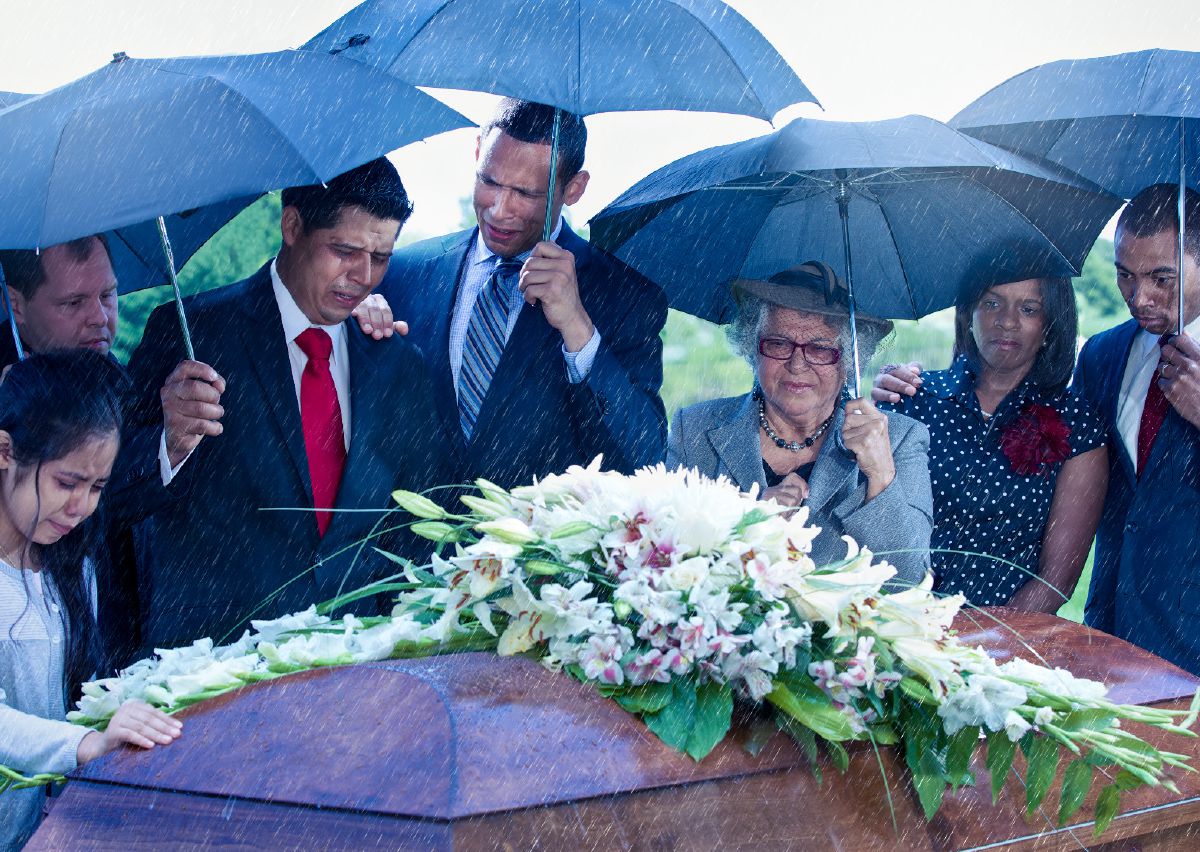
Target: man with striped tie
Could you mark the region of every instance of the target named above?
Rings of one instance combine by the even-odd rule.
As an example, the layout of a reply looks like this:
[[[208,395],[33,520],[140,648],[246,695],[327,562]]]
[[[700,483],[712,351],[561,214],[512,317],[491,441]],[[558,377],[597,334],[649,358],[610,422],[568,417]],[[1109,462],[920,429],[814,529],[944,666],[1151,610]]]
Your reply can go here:
[[[579,201],[590,179],[583,166],[586,130],[580,117],[563,113],[551,240],[541,241],[546,202],[554,110],[544,105],[506,98],[479,136],[473,203],[479,227],[414,245],[396,253],[381,290],[397,315],[409,321],[411,338],[428,357],[444,425],[468,478],[483,477],[508,487],[604,456],[606,468],[629,471],[662,459],[667,420],[659,394],[662,378],[660,333],[666,318],[665,298],[660,289],[573,233],[561,218],[562,208]]]
[[[1180,271],[1178,253],[1177,186],[1161,183],[1143,190],[1121,211],[1116,232],[1115,255],[1118,286],[1132,314],[1132,320],[1089,339],[1079,357],[1073,387],[1092,402],[1108,421],[1110,473],[1086,610],[1086,623],[1130,641],[1200,675],[1200,476],[1200,271],[1200,194],[1188,189],[1185,207],[1184,266]],[[1176,335],[1180,272],[1184,281],[1184,332]]]
[[[419,490],[458,479],[445,463],[449,455],[434,409],[433,390],[419,351],[399,334],[379,341],[358,332],[350,313],[382,279],[400,228],[412,209],[397,172],[386,159],[377,159],[322,184],[283,191],[280,254],[247,280],[185,300],[197,356],[210,365],[211,376],[166,388],[181,400],[179,429],[165,434],[157,389],[142,396],[125,440],[140,465],[129,477],[160,476],[176,499],[156,514],[156,532],[148,564],[138,566],[145,647],[169,647],[208,635],[218,641],[239,631],[247,617],[267,618],[304,608],[392,572],[394,566],[374,553],[374,545],[423,561],[428,554],[421,543],[396,531],[377,539],[370,538],[395,488]],[[183,355],[173,304],[152,313],[129,368],[136,388],[156,389]]]

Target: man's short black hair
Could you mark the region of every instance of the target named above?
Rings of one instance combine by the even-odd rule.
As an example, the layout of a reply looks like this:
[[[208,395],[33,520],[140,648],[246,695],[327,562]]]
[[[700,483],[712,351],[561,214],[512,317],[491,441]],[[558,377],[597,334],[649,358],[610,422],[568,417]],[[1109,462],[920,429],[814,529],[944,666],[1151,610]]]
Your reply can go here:
[[[494,115],[481,131],[484,137],[495,128],[520,142],[551,145],[555,107],[548,105],[506,97],[500,102]],[[587,132],[582,117],[564,110],[561,114],[559,140],[558,180],[564,185],[583,169]]]
[[[361,207],[374,218],[396,220],[402,226],[412,213],[413,207],[395,167],[386,158],[380,157],[339,175],[325,185],[317,184],[284,189],[281,195],[282,205],[295,207],[299,212],[305,233],[337,225],[342,210],[347,207]]]
[[[1118,219],[1117,232],[1140,238],[1152,237],[1167,230],[1177,234],[1179,229],[1178,208],[1178,184],[1163,183],[1150,186],[1140,191],[1123,209]],[[1185,192],[1185,207],[1184,250],[1195,262],[1200,263],[1200,194],[1189,187]]]
[[[1065,390],[1074,370],[1078,327],[1077,307],[1071,279],[1064,277],[1045,277],[1039,279],[1043,321],[1043,343],[1030,370],[1029,377],[1042,393],[1055,395]],[[954,356],[965,354],[972,369],[978,371],[981,365],[981,357],[971,330],[973,314],[986,291],[998,285],[978,281],[961,288],[956,304]]]
[[[41,252],[34,250],[18,249],[0,250],[0,266],[3,270],[6,283],[19,293],[26,299],[31,299],[45,281],[45,273],[41,260]],[[95,240],[99,242],[111,263],[111,253],[104,233],[72,240],[62,244],[71,260],[80,263],[87,261],[95,250]]]

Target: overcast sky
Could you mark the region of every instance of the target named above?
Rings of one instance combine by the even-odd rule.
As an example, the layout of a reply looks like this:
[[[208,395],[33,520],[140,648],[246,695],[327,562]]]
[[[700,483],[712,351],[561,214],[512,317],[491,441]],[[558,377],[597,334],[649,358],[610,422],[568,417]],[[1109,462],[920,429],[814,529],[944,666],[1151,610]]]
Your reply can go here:
[[[796,115],[858,120],[921,113],[945,120],[987,89],[1031,66],[1056,59],[1101,55],[1156,47],[1190,50],[1200,49],[1200,0],[908,0],[729,0],[775,44],[826,108],[824,113],[810,106],[785,111],[776,121]],[[0,90],[36,92],[60,85],[105,63],[116,50],[139,56],[253,52],[298,46],[356,3],[352,0],[0,0]],[[757,135],[770,129],[764,122],[742,117],[672,113],[625,113],[589,117],[588,167],[594,177],[587,194],[573,212],[577,222],[590,216],[640,177],[685,153]],[[407,148],[394,157],[417,206],[410,228],[431,235],[454,228],[460,216],[458,199],[470,190],[474,133],[463,129]],[[443,99],[478,122],[487,116],[493,99],[477,95],[448,94]]]

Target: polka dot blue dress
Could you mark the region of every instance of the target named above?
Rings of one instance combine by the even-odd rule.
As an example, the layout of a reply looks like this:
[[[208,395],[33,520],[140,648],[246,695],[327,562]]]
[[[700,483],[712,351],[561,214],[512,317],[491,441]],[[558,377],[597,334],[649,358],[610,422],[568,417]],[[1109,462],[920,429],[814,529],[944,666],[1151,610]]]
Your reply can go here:
[[[1042,539],[1062,461],[1041,466],[1040,471],[1026,476],[1015,471],[1000,442],[1005,432],[1032,404],[1052,407],[1069,429],[1069,458],[1103,445],[1105,433],[1101,420],[1088,403],[1070,391],[1046,396],[1029,379],[1008,395],[989,419],[984,417],[974,391],[976,376],[962,355],[946,370],[923,373],[924,382],[915,396],[894,404],[880,404],[927,424],[931,438],[929,457],[934,506],[934,526],[931,543],[935,590],[945,594],[961,593],[978,606],[1003,605],[1039,570]]]

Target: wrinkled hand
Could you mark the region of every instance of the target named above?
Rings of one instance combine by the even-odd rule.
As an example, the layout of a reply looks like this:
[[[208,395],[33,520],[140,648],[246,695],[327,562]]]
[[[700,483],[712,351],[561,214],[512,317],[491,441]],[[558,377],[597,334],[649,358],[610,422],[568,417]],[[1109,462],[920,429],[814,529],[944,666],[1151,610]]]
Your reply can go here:
[[[210,365],[190,360],[180,362],[167,379],[160,393],[164,419],[164,431],[168,456],[172,467],[178,466],[206,435],[216,436],[222,433],[223,427],[219,420],[225,413],[219,401],[226,388],[226,382]]]
[[[886,365],[875,378],[871,393],[872,400],[876,402],[899,402],[902,396],[914,396],[923,381],[920,376],[922,368],[920,362],[913,361],[902,365]]]
[[[1168,401],[1180,415],[1195,427],[1200,429],[1200,344],[1184,332],[1172,337],[1169,343],[1163,346],[1156,380]]]
[[[167,745],[179,737],[182,730],[182,722],[141,701],[131,700],[121,705],[116,711],[104,732],[93,731],[81,740],[77,749],[77,763],[83,765],[111,751],[119,745],[125,743],[148,749],[158,745]]]
[[[774,500],[782,505],[799,507],[808,496],[809,488],[806,481],[793,471],[786,476],[778,485],[765,489],[759,497],[763,500]]]
[[[407,321],[393,319],[391,307],[383,296],[377,293],[371,293],[350,313],[358,322],[361,331],[377,340],[389,337],[394,333],[402,336],[408,334],[409,328]]]
[[[537,244],[521,270],[519,286],[527,303],[534,305],[540,304],[547,322],[562,334],[564,343],[569,352],[578,352],[588,343],[594,331],[594,326],[579,297],[574,254],[550,241],[544,241]]]
[[[844,422],[842,430],[842,441],[846,448],[854,454],[859,468],[868,479],[867,501],[880,493],[893,481],[895,474],[894,461],[889,437],[887,417],[867,399],[850,400],[846,405]]]

